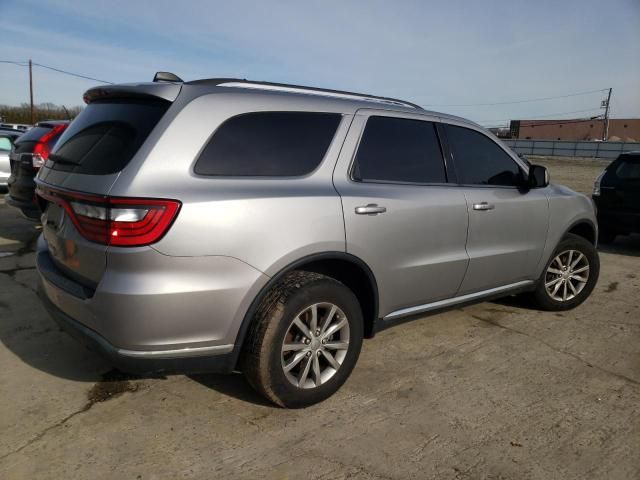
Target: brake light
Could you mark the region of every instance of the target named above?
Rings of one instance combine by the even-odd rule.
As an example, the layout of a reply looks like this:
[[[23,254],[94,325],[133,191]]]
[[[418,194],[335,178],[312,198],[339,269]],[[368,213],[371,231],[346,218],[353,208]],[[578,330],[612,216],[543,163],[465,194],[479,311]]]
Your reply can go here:
[[[142,246],[151,244],[158,241],[167,232],[176,216],[181,204],[178,200],[136,198],[104,197],[80,194],[73,192],[63,192],[37,186],[37,194],[44,199],[60,205],[66,212],[80,234],[88,240],[105,245],[122,246]]]
[[[32,157],[32,165],[34,169],[38,169],[42,167],[48,158],[50,153],[49,142],[57,135],[66,129],[67,124],[59,124],[61,125],[56,125],[39,139],[34,147]]]

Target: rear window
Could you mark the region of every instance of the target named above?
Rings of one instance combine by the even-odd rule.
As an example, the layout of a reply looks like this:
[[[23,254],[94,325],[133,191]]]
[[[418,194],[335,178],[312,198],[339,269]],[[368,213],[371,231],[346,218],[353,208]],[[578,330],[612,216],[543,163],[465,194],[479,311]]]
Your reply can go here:
[[[194,170],[196,174],[216,176],[300,176],[310,173],[320,164],[333,138],[341,118],[340,114],[307,112],[255,112],[234,117],[223,123],[215,132],[202,152],[195,165]]]
[[[129,100],[125,102],[97,102],[89,104],[71,124],[62,135],[49,158],[53,163],[50,168],[76,173],[95,175],[116,173],[122,170],[133,157],[170,105],[168,102],[138,102]]]
[[[29,142],[35,142],[39,140],[42,136],[51,130],[51,127],[47,127],[35,126],[26,131],[23,135],[20,136],[16,143]]]
[[[616,170],[616,175],[619,179],[628,180],[640,180],[640,157],[622,157],[622,161],[618,166]]]

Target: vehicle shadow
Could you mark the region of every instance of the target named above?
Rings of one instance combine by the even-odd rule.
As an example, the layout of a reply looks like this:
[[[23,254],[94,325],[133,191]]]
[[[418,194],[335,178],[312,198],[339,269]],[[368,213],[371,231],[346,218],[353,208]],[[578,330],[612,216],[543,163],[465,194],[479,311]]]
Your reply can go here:
[[[631,256],[640,257],[640,235],[636,234],[635,235],[621,236],[617,236],[614,242],[606,244],[599,244],[598,248],[599,252]]]
[[[257,405],[274,407],[274,405],[260,395],[251,387],[242,374],[238,372],[226,375],[220,374],[197,374],[187,375],[188,378],[206,387],[225,395],[239,400]]]
[[[88,383],[101,383],[107,381],[113,382],[114,374],[121,381],[153,379],[157,380],[166,378],[165,374],[136,375],[118,371],[98,353],[78,342],[63,331],[56,324],[46,313],[43,308],[36,308],[35,302],[40,300],[30,299],[28,310],[12,311],[15,305],[0,298],[0,343],[23,363],[37,370],[62,379]],[[203,386],[227,396],[249,403],[265,406],[273,406],[264,399],[248,384],[243,375],[236,373],[228,375],[216,374],[191,374],[186,377]],[[11,371],[13,365],[9,362],[2,367]]]
[[[0,244],[0,251],[13,251],[17,250],[26,252],[34,247],[37,238],[41,232],[41,228],[39,222],[28,220],[22,216],[18,210],[5,204],[2,197],[4,196],[0,192],[0,209],[2,212],[2,218],[0,222],[0,237],[3,241]]]

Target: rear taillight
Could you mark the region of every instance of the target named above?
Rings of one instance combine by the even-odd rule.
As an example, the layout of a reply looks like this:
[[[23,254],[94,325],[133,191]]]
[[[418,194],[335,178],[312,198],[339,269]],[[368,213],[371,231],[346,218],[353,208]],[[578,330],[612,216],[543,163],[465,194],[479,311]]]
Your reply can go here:
[[[38,169],[42,167],[48,158],[50,153],[50,149],[49,142],[57,135],[66,129],[67,125],[65,124],[59,124],[61,125],[56,125],[39,139],[34,147],[32,157],[32,164],[33,168]]]
[[[176,216],[181,205],[180,201],[172,200],[137,198],[102,197],[48,189],[38,186],[37,195],[48,201],[58,204],[65,210],[78,231],[84,238],[97,243],[116,246],[140,246],[152,244],[160,239],[168,230]]]
[[[606,168],[595,180],[592,195],[595,196],[600,196],[601,192],[601,182],[606,172]]]

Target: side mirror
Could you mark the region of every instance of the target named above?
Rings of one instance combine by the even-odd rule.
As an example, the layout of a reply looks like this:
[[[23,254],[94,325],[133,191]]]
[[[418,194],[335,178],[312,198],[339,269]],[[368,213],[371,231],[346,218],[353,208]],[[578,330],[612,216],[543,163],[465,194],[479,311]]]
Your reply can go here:
[[[549,185],[550,181],[550,177],[547,169],[543,166],[539,165],[531,164],[529,168],[528,183],[527,181],[529,189],[538,188],[543,188]]]

